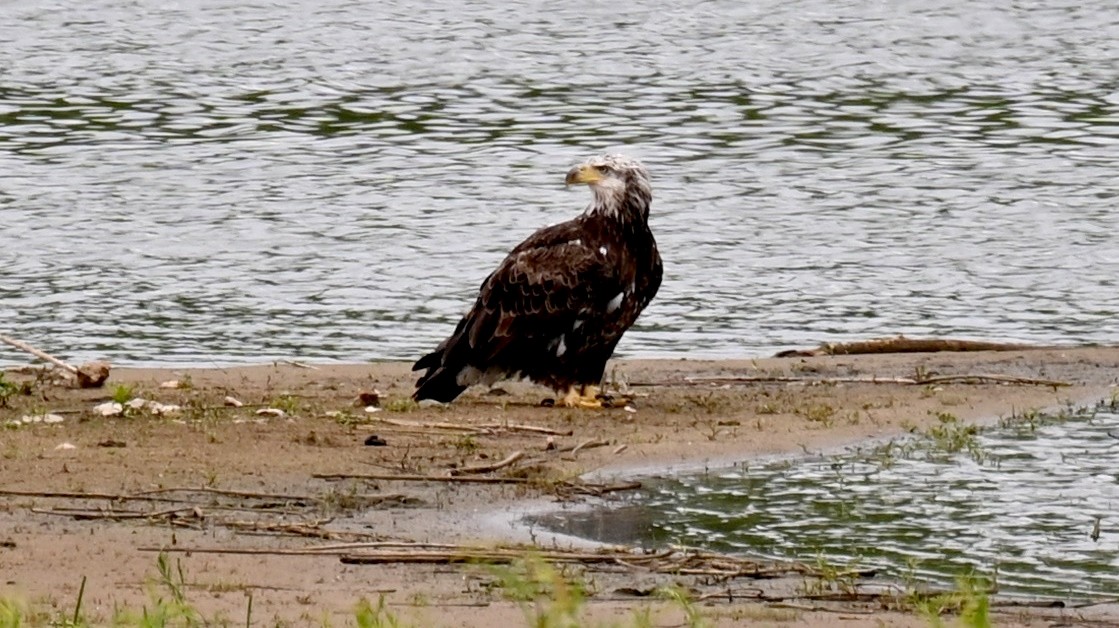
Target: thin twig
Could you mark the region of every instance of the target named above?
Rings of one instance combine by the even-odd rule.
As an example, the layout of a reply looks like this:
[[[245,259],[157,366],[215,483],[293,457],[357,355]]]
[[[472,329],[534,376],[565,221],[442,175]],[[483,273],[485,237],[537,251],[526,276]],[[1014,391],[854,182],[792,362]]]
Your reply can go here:
[[[332,499],[332,495],[297,495],[268,493],[223,489],[208,487],[169,487],[142,492],[138,495],[146,495],[176,492],[213,494],[221,496],[238,497],[249,499],[278,500],[292,502],[317,503]],[[364,494],[347,495],[346,500],[357,501],[368,504],[374,504],[389,501],[403,501],[409,499],[408,495],[397,493],[368,493]]]
[[[106,511],[94,511],[75,509],[46,509],[30,508],[31,513],[70,517],[79,520],[99,520],[108,519],[115,520],[138,519],[152,519],[175,515],[181,513],[194,512],[195,508],[177,508],[148,512],[126,511],[122,512]]]
[[[749,579],[770,578],[789,573],[812,574],[817,572],[801,563],[761,563],[748,559],[705,552],[695,553],[670,548],[653,554],[646,554],[628,547],[610,547],[598,551],[550,549],[525,545],[481,547],[469,545],[385,541],[364,543],[339,543],[303,548],[248,548],[226,547],[140,547],[138,551],[227,554],[310,556],[337,556],[345,564],[425,563],[430,564],[485,563],[509,563],[523,558],[529,554],[551,562],[596,565],[601,569],[620,568],[635,571],[682,575],[686,574]],[[757,592],[744,592],[739,597],[755,597]],[[790,599],[814,599],[804,595]]]
[[[452,469],[449,473],[453,476],[459,476],[467,474],[482,473],[489,473],[506,467],[514,464],[524,458],[525,454],[523,451],[517,451],[504,459],[495,463],[464,467],[457,469]]]
[[[264,499],[271,499],[297,501],[321,501],[321,497],[305,495],[292,495],[221,489],[210,487],[168,487],[139,492],[138,495],[149,495],[180,492],[191,493],[205,493],[225,496]]]
[[[461,548],[461,545],[440,543],[417,542],[403,541],[373,541],[371,542],[362,542],[340,543],[316,547],[317,550],[326,552],[335,551],[350,551],[360,549],[406,549],[413,548],[453,550]]]
[[[915,383],[923,385],[961,381],[963,383],[969,380],[1015,384],[1061,387],[1067,387],[1073,385],[1069,382],[1054,380],[1027,378],[994,374],[962,374],[930,377],[919,380]]]
[[[433,429],[440,429],[462,431],[478,434],[489,433],[488,429],[476,426],[444,422],[420,422],[386,418],[380,417],[369,417],[370,421],[389,425],[408,428],[428,430]]]
[[[161,497],[155,497],[140,495],[134,495],[103,493],[68,492],[52,491],[42,491],[20,490],[0,489],[0,496],[15,496],[72,499],[103,499],[115,501],[175,502],[184,502],[189,500]]]
[[[299,556],[340,554],[343,552],[324,552],[313,548],[305,549],[270,548],[237,548],[215,547],[192,547],[168,546],[166,547],[138,547],[136,551],[147,552],[218,554],[251,555],[286,555]]]
[[[313,478],[327,480],[405,481],[453,482],[491,484],[526,484],[535,483],[551,488],[560,494],[599,496],[613,492],[639,489],[643,485],[637,481],[606,485],[569,481],[550,482],[546,480],[520,477],[471,476],[402,474],[371,474],[317,473],[312,475]]]
[[[605,441],[594,439],[588,439],[569,449],[573,455],[574,454],[582,450],[600,447],[609,446],[610,443]],[[568,448],[562,448],[557,451],[566,451]]]
[[[630,481],[610,485],[577,483],[565,482],[558,485],[557,490],[573,494],[593,496],[600,496],[614,492],[634,490],[640,489],[643,485],[638,481]]]
[[[690,386],[717,384],[789,383],[814,385],[818,384],[857,383],[913,385],[920,382],[911,378],[881,377],[853,377],[813,378],[782,376],[712,376],[708,377],[690,376],[680,380],[668,380],[641,382],[632,382],[630,386],[645,387]]]
[[[0,334],[0,341],[11,346],[31,354],[41,359],[51,363],[75,375],[78,375],[78,368],[66,362],[26,343],[3,334]]]
[[[630,383],[631,386],[649,387],[688,386],[714,384],[788,383],[815,385],[850,383],[908,385],[927,385],[952,382],[965,383],[997,382],[1002,383],[1063,387],[1072,386],[1070,382],[1055,380],[1027,378],[994,374],[960,374],[922,378],[886,377],[876,376],[813,378],[782,376],[735,376],[687,377],[683,380],[671,380]]]
[[[311,476],[316,479],[331,480],[343,480],[348,479],[382,481],[421,481],[475,483],[490,484],[518,484],[533,481],[527,478],[515,477],[487,477],[448,476],[413,474],[372,474],[316,473]]]
[[[548,435],[565,436],[569,436],[573,434],[573,430],[559,430],[550,428],[521,424],[511,424],[489,423],[487,424],[480,424],[476,426],[485,429],[493,429],[539,433]]]
[[[280,361],[294,367],[307,369],[312,370],[319,370],[319,368],[315,366],[289,359],[285,359]]]
[[[764,595],[764,590],[757,588],[748,588],[750,589],[729,590],[708,592],[700,595],[695,598],[696,601],[716,600],[725,599],[729,600],[762,598]]]

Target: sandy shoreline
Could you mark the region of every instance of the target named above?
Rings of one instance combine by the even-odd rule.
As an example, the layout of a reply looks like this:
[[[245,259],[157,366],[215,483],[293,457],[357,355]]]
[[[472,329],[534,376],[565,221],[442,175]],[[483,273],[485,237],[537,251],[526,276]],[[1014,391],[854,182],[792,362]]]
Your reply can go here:
[[[87,576],[88,612],[105,617],[115,605],[142,606],[156,557],[145,547],[300,548],[358,534],[391,541],[489,544],[527,537],[507,519],[529,507],[554,501],[580,475],[604,485],[637,474],[725,464],[760,457],[832,450],[848,444],[925,429],[946,412],[964,421],[989,420],[1027,411],[1096,401],[1111,396],[1119,369],[1119,348],[1084,347],[995,352],[906,354],[736,360],[625,360],[618,362],[614,382],[628,382],[634,410],[593,411],[538,407],[549,391],[523,384],[503,385],[503,396],[476,389],[449,407],[417,407],[406,400],[413,378],[405,363],[299,367],[278,365],[216,369],[115,369],[106,389],[81,391],[31,383],[31,395],[13,394],[0,412],[0,424],[30,414],[53,412],[65,418],[57,425],[30,424],[5,431],[0,466],[3,489],[27,494],[0,496],[0,594],[62,608],[75,596],[81,575]],[[359,566],[339,563],[336,556],[180,553],[193,603],[204,613],[243,619],[246,597],[251,592],[255,617],[315,624],[324,613],[345,624],[356,600],[386,591],[386,600],[406,621],[442,625],[520,625],[521,609],[485,584],[494,576],[478,567],[402,564]],[[713,624],[735,625],[744,617],[774,625],[833,625],[837,610],[810,610],[819,605],[708,601],[701,606]],[[661,582],[664,578],[591,572],[598,587],[586,610],[594,621],[629,623],[635,609],[650,602],[613,593],[636,582]],[[521,461],[485,475],[518,479],[518,484],[495,485],[379,480],[322,481],[314,474],[446,475],[453,470],[493,463],[521,451]],[[77,517],[73,513],[156,511],[133,502],[44,496],[64,492],[126,495],[159,490],[195,510],[171,516],[129,518]],[[123,384],[136,396],[182,407],[173,415],[154,417],[141,410],[125,417],[99,417],[91,411]],[[847,607],[844,625],[928,625],[921,617],[864,607]],[[216,490],[307,497],[311,503],[264,508],[258,499],[216,494]],[[381,411],[369,414],[354,403],[360,392],[379,390]],[[680,608],[656,603],[658,621],[680,623]],[[1017,613],[1001,623],[1043,625],[1043,615]],[[1053,381],[1068,385],[1007,383],[1007,378]],[[257,415],[262,408],[284,409],[284,416]],[[223,405],[227,395],[244,402],[240,409]],[[364,446],[373,434],[388,444]],[[525,425],[541,431],[509,430],[508,425]],[[179,380],[180,388],[160,388],[168,380]],[[965,375],[992,376],[986,380],[952,378]],[[796,587],[801,577],[774,586]],[[905,380],[939,378],[926,385]]]

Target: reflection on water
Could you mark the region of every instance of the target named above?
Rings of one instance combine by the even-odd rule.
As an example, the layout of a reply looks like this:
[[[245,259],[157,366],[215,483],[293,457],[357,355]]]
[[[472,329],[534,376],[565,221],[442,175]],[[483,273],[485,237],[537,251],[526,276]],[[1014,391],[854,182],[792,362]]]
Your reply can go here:
[[[880,3],[841,1],[646,3],[428,3],[420,14],[403,6],[336,0],[279,4],[258,2],[156,3],[54,1],[0,5],[0,314],[9,333],[68,350],[73,359],[98,356],[139,363],[251,361],[280,356],[345,359],[414,357],[445,335],[483,277],[510,247],[538,226],[570,217],[587,201],[586,191],[564,191],[561,176],[572,162],[604,149],[622,149],[647,160],[655,180],[654,224],[667,266],[663,291],[621,347],[622,353],[732,355],[888,333],[946,334],[1046,342],[1114,341],[1119,331],[1119,257],[1114,154],[1119,145],[1119,14],[1104,0],[984,8],[962,0]]]
[[[820,459],[784,462],[703,475],[654,480],[628,507],[579,512],[561,512],[539,518],[538,523],[567,533],[609,542],[635,542],[651,546],[674,542],[745,554],[812,561],[820,556],[833,563],[876,567],[894,578],[913,577],[952,586],[954,576],[973,571],[990,574],[997,571],[1000,592],[1050,596],[1095,597],[1119,595],[1119,520],[1114,513],[1119,496],[1119,415],[1112,410],[1031,429],[1025,425],[992,429],[979,435],[980,462],[967,454],[902,456],[885,465],[882,453],[855,453]],[[1097,518],[1101,521],[1098,540],[1091,537]]]

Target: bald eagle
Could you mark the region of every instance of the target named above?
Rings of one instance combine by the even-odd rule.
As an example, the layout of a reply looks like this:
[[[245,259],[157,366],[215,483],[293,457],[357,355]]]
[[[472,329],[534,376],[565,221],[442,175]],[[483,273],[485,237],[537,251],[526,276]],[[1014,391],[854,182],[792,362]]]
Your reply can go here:
[[[572,220],[542,228],[517,245],[481,285],[476,301],[448,338],[414,364],[413,371],[427,369],[418,380],[413,398],[450,402],[471,385],[521,377],[554,389],[567,407],[601,407],[597,392],[607,363],[620,339],[655,295],[662,281],[662,262],[648,222],[652,190],[646,169],[639,162],[617,154],[591,158],[567,172],[566,184],[588,184],[594,197],[583,213]]]

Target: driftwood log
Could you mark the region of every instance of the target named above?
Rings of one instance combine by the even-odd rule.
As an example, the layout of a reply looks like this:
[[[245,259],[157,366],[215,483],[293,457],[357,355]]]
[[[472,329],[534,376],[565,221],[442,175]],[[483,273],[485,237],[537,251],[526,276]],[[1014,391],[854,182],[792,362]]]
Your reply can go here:
[[[1005,351],[1045,348],[1037,346],[1021,344],[951,339],[921,339],[898,336],[890,338],[883,338],[847,343],[823,343],[818,348],[803,350],[789,350],[778,352],[774,357],[804,357],[838,355],[937,352]]]

